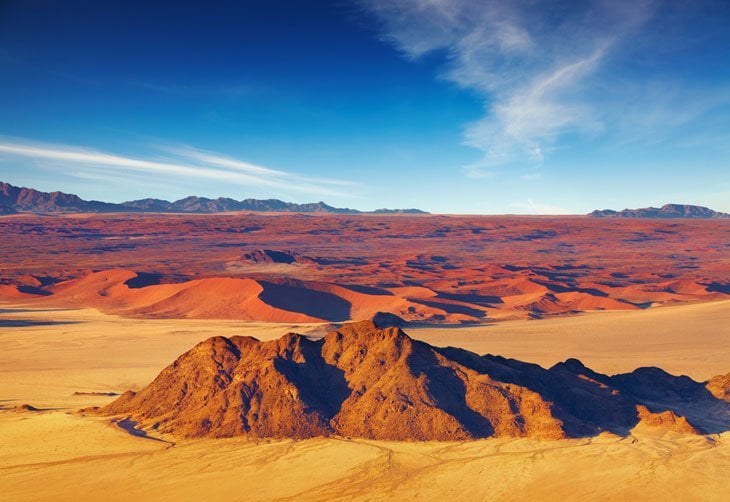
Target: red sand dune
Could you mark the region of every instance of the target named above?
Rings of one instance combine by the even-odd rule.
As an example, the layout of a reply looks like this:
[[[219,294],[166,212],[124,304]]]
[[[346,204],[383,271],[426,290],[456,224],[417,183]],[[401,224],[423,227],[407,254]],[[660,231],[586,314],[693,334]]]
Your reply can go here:
[[[443,314],[444,310],[409,301],[406,297],[393,294],[386,290],[359,291],[329,283],[278,279],[270,281],[236,278],[207,278],[172,284],[163,284],[129,287],[138,276],[135,272],[124,270],[110,270],[90,274],[81,278],[62,282],[47,288],[51,295],[37,298],[34,303],[43,305],[85,307],[95,307],[107,312],[131,316],[160,317],[179,317],[258,320],[277,322],[304,322],[345,321],[352,318],[372,318],[376,313],[385,311],[413,319],[427,319],[432,316]],[[11,286],[5,286],[11,294],[7,297],[20,298],[22,294]],[[461,316],[455,315],[452,319],[458,320]]]
[[[393,313],[409,321],[458,323],[522,317],[539,317],[593,310],[634,309],[673,302],[706,301],[726,297],[730,290],[730,220],[609,220],[573,217],[521,217],[255,214],[240,213],[215,215],[73,215],[57,216],[15,215],[0,217],[0,299],[61,306],[93,306],[123,315],[246,319],[283,322],[334,321],[369,318],[380,311]]]

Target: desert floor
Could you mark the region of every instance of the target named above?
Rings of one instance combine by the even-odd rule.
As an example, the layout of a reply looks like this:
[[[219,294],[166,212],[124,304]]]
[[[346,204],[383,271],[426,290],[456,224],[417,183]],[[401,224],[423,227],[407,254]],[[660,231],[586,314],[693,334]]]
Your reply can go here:
[[[138,438],[103,419],[82,417],[68,412],[109,402],[113,397],[79,393],[116,392],[143,387],[165,366],[194,343],[213,335],[249,334],[265,340],[291,331],[320,333],[318,325],[293,325],[196,320],[142,320],[105,315],[93,310],[33,310],[7,304],[0,306],[0,408],[0,500],[171,500],[194,499],[248,500],[286,498],[307,499],[433,499],[439,497],[476,500],[555,499],[603,500],[607,499],[722,500],[730,490],[730,433],[713,436],[685,436],[639,428],[626,438],[604,435],[595,438],[554,441],[494,439],[462,443],[400,443],[336,439],[252,443],[240,439],[180,441],[171,437]],[[408,329],[409,334],[438,345],[456,345],[481,353],[488,352],[548,365],[568,357],[578,357],[595,370],[614,374],[650,364],[700,380],[730,370],[730,301],[723,301],[626,312],[608,312],[536,321],[516,321],[470,327]],[[24,402],[44,411],[36,412],[12,410]]]
[[[433,324],[487,323],[494,319],[543,318],[580,311],[637,309],[680,302],[714,301],[730,298],[730,220],[597,219],[585,217],[353,215],[253,214],[242,212],[205,215],[169,214],[135,214],[13,215],[0,218],[0,258],[0,301],[34,301],[37,307],[98,308],[107,313],[158,318],[244,319],[271,322],[337,322],[370,318],[380,311],[395,314],[409,321]]]

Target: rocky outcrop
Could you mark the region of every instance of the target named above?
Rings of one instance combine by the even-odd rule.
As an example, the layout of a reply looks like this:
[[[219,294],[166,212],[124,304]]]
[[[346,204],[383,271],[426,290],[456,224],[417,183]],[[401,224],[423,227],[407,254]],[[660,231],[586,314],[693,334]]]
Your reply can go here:
[[[671,410],[667,410],[657,413],[651,412],[645,405],[638,405],[637,409],[639,420],[638,427],[648,427],[661,430],[663,432],[673,432],[689,434],[699,434],[698,430],[690,424],[686,417],[680,416]]]
[[[629,376],[611,377],[593,372],[577,360],[569,360],[548,370],[538,366],[496,356],[480,356],[460,349],[438,348],[412,339],[397,327],[380,329],[371,321],[347,324],[316,341],[294,333],[266,343],[250,337],[216,337],[203,341],[162,371],[154,381],[138,392],[127,392],[106,407],[86,411],[103,415],[124,415],[158,431],[189,437],[210,437],[295,438],[334,435],[386,440],[461,440],[494,436],[521,436],[557,438],[593,435],[605,430],[625,434],[640,421],[673,423],[674,429],[688,432],[696,426],[673,412],[670,402],[686,382],[658,379],[656,385],[668,389],[665,396],[660,389],[650,397],[664,396],[666,403],[652,401],[651,410],[640,408],[645,389]],[[709,400],[718,401],[707,393],[700,395],[683,393],[681,399]],[[639,379],[642,383],[656,373],[644,371]]]
[[[316,263],[313,259],[302,255],[294,251],[282,250],[258,249],[244,254],[241,258],[242,261],[260,264],[262,263],[281,264],[306,263]]]
[[[718,375],[710,379],[706,384],[707,390],[717,399],[730,403],[730,373],[722,375]]]

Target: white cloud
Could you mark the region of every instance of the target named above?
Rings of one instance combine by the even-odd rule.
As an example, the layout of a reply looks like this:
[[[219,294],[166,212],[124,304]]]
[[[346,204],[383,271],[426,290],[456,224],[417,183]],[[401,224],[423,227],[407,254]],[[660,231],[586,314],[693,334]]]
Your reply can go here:
[[[541,179],[542,176],[540,172],[532,172],[528,173],[525,173],[521,175],[520,176],[521,179],[528,181],[535,181]]]
[[[566,209],[561,207],[534,201],[532,198],[528,198],[526,202],[515,202],[510,204],[510,207],[517,209],[517,212],[522,213],[538,215],[547,215],[570,214],[570,212]]]
[[[344,180],[312,178],[284,171],[272,169],[211,152],[206,152],[189,147],[171,149],[163,148],[170,152],[174,152],[178,158],[153,159],[125,156],[107,153],[94,149],[65,145],[56,145],[29,142],[16,139],[0,138],[0,157],[26,157],[47,162],[54,166],[67,168],[72,165],[75,169],[68,171],[68,175],[91,179],[96,171],[97,178],[114,168],[110,174],[117,174],[121,171],[156,176],[158,181],[164,180],[174,184],[175,177],[222,182],[281,191],[323,195],[342,195],[341,187],[355,185]],[[83,166],[83,170],[77,168]]]
[[[484,0],[374,0],[360,3],[380,20],[385,38],[411,59],[439,50],[444,51],[449,61],[442,77],[464,88],[476,91],[484,100],[485,116],[466,127],[463,143],[485,152],[479,161],[465,167],[466,175],[483,178],[484,172],[505,165],[541,165],[559,136],[573,132],[594,133],[603,130],[602,115],[589,96],[590,81],[615,47],[651,15],[652,5],[648,0],[626,0],[583,2],[549,2]]]
[[[202,150],[187,146],[185,147],[164,147],[159,148],[185,158],[205,164],[244,172],[250,174],[260,176],[267,176],[274,179],[286,179],[321,183],[326,185],[343,186],[351,186],[356,185],[350,181],[325,178],[311,177],[305,177],[287,172],[264,167],[213,152]]]

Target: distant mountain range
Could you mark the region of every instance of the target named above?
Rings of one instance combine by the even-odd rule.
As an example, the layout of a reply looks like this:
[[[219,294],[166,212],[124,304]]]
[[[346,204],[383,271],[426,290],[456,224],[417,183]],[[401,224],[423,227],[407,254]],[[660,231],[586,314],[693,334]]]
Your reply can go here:
[[[236,211],[281,212],[348,214],[361,214],[362,212],[354,209],[334,207],[322,202],[300,204],[287,202],[276,199],[245,199],[240,201],[230,198],[221,197],[213,199],[203,197],[191,196],[172,202],[166,200],[150,198],[124,202],[119,204],[97,201],[86,201],[76,195],[59,192],[43,192],[30,188],[18,187],[0,181],[0,214],[12,214],[18,212],[44,213],[49,212],[161,212],[184,213],[212,213]],[[397,214],[429,214],[418,209],[378,209],[372,213]]]
[[[592,211],[588,216],[598,218],[685,218],[700,219],[723,218],[730,218],[730,214],[715,211],[702,206],[675,204],[666,204],[660,208],[649,207],[636,209],[625,209],[621,211],[617,211],[608,209]]]

